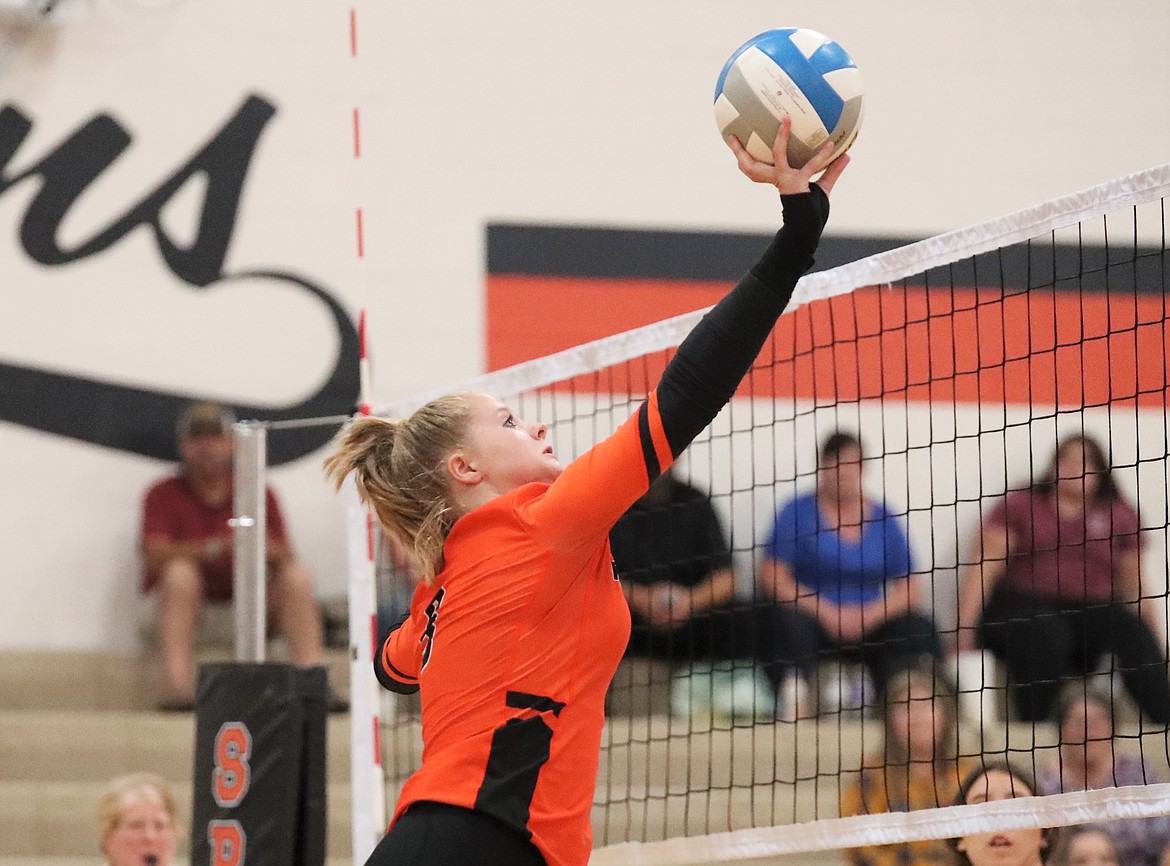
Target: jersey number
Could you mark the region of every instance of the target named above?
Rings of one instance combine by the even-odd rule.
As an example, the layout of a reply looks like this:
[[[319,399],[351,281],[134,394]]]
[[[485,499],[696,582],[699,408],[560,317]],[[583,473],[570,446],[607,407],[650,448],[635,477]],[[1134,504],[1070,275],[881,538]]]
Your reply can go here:
[[[440,607],[445,595],[445,588],[440,588],[426,609],[427,623],[419,642],[423,645],[420,670],[425,670],[431,655]]]

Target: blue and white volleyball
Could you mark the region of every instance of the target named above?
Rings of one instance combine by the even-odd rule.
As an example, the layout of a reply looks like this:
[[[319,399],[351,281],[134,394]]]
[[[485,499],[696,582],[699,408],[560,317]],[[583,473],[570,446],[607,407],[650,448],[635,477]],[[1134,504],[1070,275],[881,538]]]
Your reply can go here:
[[[845,152],[855,140],[863,118],[863,94],[859,71],[848,54],[835,42],[822,34],[804,27],[768,30],[745,43],[731,56],[719,76],[715,91],[714,113],[723,139],[734,134],[755,158],[772,164],[771,148],[784,115],[793,118],[788,150],[789,165],[802,167],[828,139],[834,141],[833,158]]]

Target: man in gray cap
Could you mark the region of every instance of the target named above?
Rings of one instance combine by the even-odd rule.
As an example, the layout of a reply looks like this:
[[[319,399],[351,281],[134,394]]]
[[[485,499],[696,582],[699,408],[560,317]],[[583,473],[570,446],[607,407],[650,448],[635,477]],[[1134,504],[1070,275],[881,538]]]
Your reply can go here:
[[[233,549],[229,521],[233,513],[232,412],[215,403],[195,403],[179,419],[176,433],[181,462],[177,473],[154,484],[147,492],[143,504],[142,545],[144,564],[142,592],[157,609],[159,635],[166,679],[160,708],[185,711],[195,705],[193,649],[200,612],[206,603],[221,604],[232,601]],[[295,557],[287,536],[284,518],[271,487],[266,490],[268,579],[268,613],[288,641],[293,661],[304,666],[322,663],[322,624],[311,578],[304,564]]]

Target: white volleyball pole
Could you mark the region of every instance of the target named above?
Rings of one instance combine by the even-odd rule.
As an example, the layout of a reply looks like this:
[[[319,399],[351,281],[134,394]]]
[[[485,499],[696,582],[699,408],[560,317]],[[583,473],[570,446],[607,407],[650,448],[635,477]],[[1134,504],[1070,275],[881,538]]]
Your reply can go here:
[[[354,864],[364,863],[384,831],[387,822],[385,796],[385,775],[381,757],[380,690],[373,673],[373,661],[380,648],[376,645],[377,621],[375,521],[371,512],[360,503],[354,484],[347,484],[347,511],[349,578],[348,586],[351,681],[351,773]],[[367,347],[367,319],[364,309],[359,318],[360,362],[360,415],[370,415],[369,388],[370,374]]]
[[[364,864],[387,827],[385,775],[381,759],[380,688],[374,677],[373,660],[376,652],[377,614],[375,552],[375,522],[372,515],[359,501],[354,484],[347,484],[347,513],[349,568],[348,595],[351,678],[351,742],[352,846],[354,864]],[[352,107],[352,149],[354,173],[357,285],[364,304],[367,282],[366,272],[364,217],[361,198],[368,186],[363,182],[360,54],[357,7],[348,8],[348,25],[351,83],[354,96]],[[360,415],[370,415],[370,371],[367,347],[366,313],[363,308],[359,321],[360,354],[359,387]]]
[[[381,761],[380,726],[378,685],[374,677],[372,663],[375,651],[376,615],[373,558],[373,542],[369,511],[359,501],[353,481],[346,484],[349,573],[348,583],[351,681],[350,713],[351,741],[352,841],[354,864],[361,864],[366,861],[386,828],[385,777]]]
[[[233,530],[233,560],[235,659],[239,662],[264,662],[266,650],[266,465],[267,461],[266,428],[262,422],[244,421],[233,425],[233,471],[234,477],[233,516],[229,522]]]

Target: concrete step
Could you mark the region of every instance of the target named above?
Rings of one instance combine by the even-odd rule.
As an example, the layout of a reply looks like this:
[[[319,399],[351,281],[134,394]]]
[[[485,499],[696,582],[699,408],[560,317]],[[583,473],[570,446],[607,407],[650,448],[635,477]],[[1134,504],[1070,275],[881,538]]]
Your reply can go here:
[[[0,710],[149,710],[158,706],[160,662],[156,650],[144,649],[139,651],[0,650]],[[326,649],[324,661],[332,687],[341,695],[348,695],[349,668],[347,650]],[[233,656],[230,646],[216,645],[196,649],[196,663],[229,661]],[[284,660],[278,643],[272,660]]]
[[[101,782],[134,769],[146,769],[174,782],[190,780],[194,758],[195,714],[113,710],[83,712],[75,711],[15,710],[0,712],[0,781]],[[343,713],[327,717],[327,771],[331,782],[347,782],[350,777],[349,717]]]
[[[133,709],[152,707],[155,687],[140,653],[71,651],[29,651],[7,650],[0,653],[0,710],[33,709],[65,709],[86,710]]]
[[[665,717],[611,720],[604,733],[601,779],[614,788],[656,779],[673,790],[680,784],[692,790],[701,785],[739,784],[762,778],[791,781],[836,775],[859,767],[862,753],[879,741],[878,723],[870,722],[837,726],[826,723],[775,724],[733,728],[694,725]],[[0,781],[104,781],[131,768],[145,768],[175,781],[191,778],[195,727],[194,715],[136,711],[74,711],[14,710],[0,713]],[[391,778],[404,778],[417,768],[421,757],[421,733],[417,720],[383,728],[384,767]],[[350,716],[342,714],[327,717],[327,769],[331,782],[344,782],[350,778]]]
[[[686,728],[668,717],[613,722],[605,733],[606,750],[598,785],[598,800],[621,799],[622,807],[596,810],[594,824],[599,843],[724,830],[836,814],[836,788],[821,775],[840,765],[840,758],[825,733],[788,725],[692,731],[687,747]],[[131,769],[147,768],[168,778],[179,802],[182,826],[189,825],[194,729],[194,716],[125,711],[79,712],[27,710],[0,712],[0,857],[78,857],[93,854],[96,831],[94,808],[107,779]],[[344,857],[350,852],[349,718],[333,716],[328,726],[328,840],[330,856]],[[417,721],[384,731],[387,755],[398,755],[395,763],[388,762],[387,802],[394,803],[400,782],[417,766],[419,753]],[[858,728],[831,742],[860,743],[867,737]],[[743,785],[733,791],[702,793],[716,785]]]
[[[95,806],[104,788],[104,782],[80,782],[0,781],[0,857],[97,856],[97,825]],[[327,850],[330,856],[345,857],[351,852],[350,827],[350,794],[348,784],[329,784],[327,792]],[[172,785],[182,829],[190,826],[192,791],[189,783]]]
[[[0,866],[6,858],[79,858],[96,856],[98,828],[94,808],[105,784],[100,782],[8,782],[0,782]],[[649,797],[637,791],[630,802],[617,809],[595,810],[594,831],[597,844],[616,843],[637,839],[651,841],[664,838],[736,829],[783,820],[785,813],[791,814],[793,801],[779,785],[707,793],[697,797],[704,808],[698,809],[684,797]],[[329,784],[327,791],[327,853],[330,858],[343,858],[351,854],[351,798],[348,784]],[[181,828],[189,828],[192,796],[189,784],[173,786]],[[834,799],[821,794],[816,805],[823,816],[837,814]],[[388,800],[392,803],[397,791],[388,788]],[[812,812],[812,805],[798,807]],[[187,839],[180,843],[186,851]]]
[[[164,714],[153,711],[152,656],[141,653],[24,652],[0,651],[0,866],[75,866],[97,859],[94,806],[107,779],[131,770],[148,769],[169,779],[182,807],[182,826],[188,826],[195,722],[192,714]],[[839,780],[879,744],[879,724],[838,718],[737,727],[703,724],[652,713],[663,704],[664,693],[651,700],[630,699],[626,714],[611,718],[604,735],[597,796],[621,801],[621,805],[595,813],[595,835],[599,843],[709,832],[836,815]],[[328,728],[329,856],[335,866],[350,852],[349,717],[330,716]],[[418,765],[421,751],[416,702],[399,703],[400,724],[383,726],[382,738],[388,802],[394,802],[399,785]],[[1055,760],[1053,726],[995,725],[963,732],[962,752],[1021,753],[1035,750],[1039,760]],[[1126,729],[1124,748],[1131,751],[1141,745],[1155,772],[1167,772],[1165,734],[1151,734],[1139,741]],[[661,685],[661,670],[630,668],[627,678],[632,689]],[[347,668],[344,653],[330,652],[331,680],[343,689]],[[841,862],[834,854],[765,862],[812,866]],[[228,652],[203,651],[207,660],[228,658]]]

